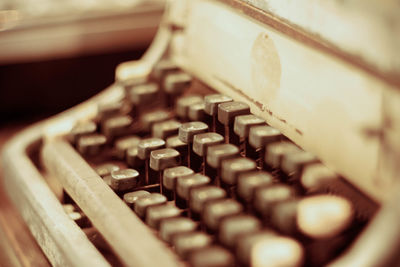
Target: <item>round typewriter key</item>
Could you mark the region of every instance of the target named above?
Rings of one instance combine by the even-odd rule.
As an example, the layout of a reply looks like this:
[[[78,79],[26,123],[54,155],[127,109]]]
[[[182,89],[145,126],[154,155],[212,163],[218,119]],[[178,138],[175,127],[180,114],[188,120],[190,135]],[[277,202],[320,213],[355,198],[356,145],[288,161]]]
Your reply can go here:
[[[205,104],[204,102],[200,102],[190,106],[188,112],[188,116],[191,121],[198,121],[207,122],[206,119],[207,118],[206,115],[207,115],[204,110],[205,106]]]
[[[234,125],[234,130],[235,134],[239,136],[239,138],[243,140],[244,142],[244,148],[245,156],[250,157],[254,159],[257,159],[258,154],[249,144],[249,136],[250,128],[257,126],[263,125],[267,125],[266,124],[265,120],[260,117],[259,117],[255,115],[252,114],[248,115],[244,115],[238,116],[235,118]]]
[[[211,94],[213,95],[208,95],[204,97],[205,109],[204,109],[206,114],[210,115],[212,118],[212,124],[211,131],[216,132],[222,135],[225,135],[225,129],[223,125],[217,120],[218,112],[218,106],[219,104],[233,101],[234,100],[230,97],[224,95],[216,94]]]
[[[256,165],[255,161],[252,160],[247,158],[242,157],[238,157],[236,158],[228,159],[222,162],[221,169],[222,169],[221,174],[221,178],[222,182],[226,184],[227,186],[236,185],[238,177],[240,174],[251,171],[256,170]]]
[[[178,151],[174,149],[170,148],[167,148],[163,149],[155,150],[151,152],[150,161],[150,168],[152,169],[158,173],[157,177],[151,177],[149,182],[152,184],[157,183],[159,183],[161,187],[162,183],[162,171],[167,168],[175,167],[175,166],[179,165],[180,157],[180,155]],[[162,188],[161,188],[160,189],[162,194]],[[156,178],[156,180],[151,179]]]
[[[164,139],[178,134],[181,123],[176,120],[166,120],[168,121],[158,122],[153,124],[152,129],[152,136],[157,138]]]
[[[137,106],[143,106],[151,104],[158,98],[159,90],[158,85],[154,83],[150,83],[146,84],[138,85],[130,89],[129,94],[131,102]]]
[[[119,170],[113,171],[111,173],[111,188],[118,192],[129,190],[134,188],[138,183],[139,178],[139,174],[136,170],[132,169],[121,169],[123,170]]]
[[[231,144],[221,144],[217,145],[209,146],[207,150],[207,153],[205,169],[205,174],[211,177],[216,177],[215,181],[216,181],[217,185],[219,184],[221,175],[221,170],[220,168],[223,160],[224,160],[235,157],[239,155],[239,149],[238,147]]]
[[[102,131],[104,135],[111,139],[118,136],[128,133],[133,121],[131,117],[127,115],[122,115],[120,116],[112,117],[104,121],[102,125]]]
[[[291,180],[296,181],[300,179],[303,170],[305,166],[318,162],[318,159],[312,154],[308,152],[302,150],[298,150],[300,151],[285,154],[282,158],[281,168],[282,170]]]
[[[324,165],[319,163],[320,164],[313,164],[305,167],[305,168],[300,179],[300,182],[305,191],[310,193],[313,192],[323,191],[327,184],[333,183],[338,179],[338,175]]]
[[[279,141],[282,139],[282,135],[280,131],[272,127],[264,125],[265,126],[255,126],[250,128],[249,133],[248,142],[249,146],[246,148],[251,152],[248,156],[260,161],[260,167],[264,165],[265,147],[271,143]],[[255,153],[256,150],[259,153]]]
[[[108,175],[103,177],[103,181],[110,187],[111,187],[111,175]]]
[[[209,246],[213,241],[212,237],[202,232],[188,232],[184,233],[176,234],[173,239],[172,244],[173,244],[178,255],[184,259],[188,259],[187,258],[192,251]]]
[[[114,102],[110,103],[102,103],[98,105],[98,119],[101,121],[103,121],[111,117],[116,116],[121,114],[124,107],[124,106],[123,102]]]
[[[170,60],[166,60],[164,59],[162,60],[161,60],[155,65],[151,75],[153,77],[152,78],[161,83],[163,82],[165,76],[169,73],[178,71],[180,69],[176,66],[177,65]]]
[[[169,218],[162,221],[161,220],[160,227],[160,235],[163,240],[169,243],[171,243],[173,238],[176,234],[195,231],[198,227],[198,224],[192,220],[188,218],[184,217],[175,217],[173,218]]]
[[[269,167],[274,169],[282,167],[281,166],[282,159],[286,154],[293,153],[300,151],[300,148],[298,147],[294,144],[290,142],[276,142],[270,144],[266,147],[265,156],[265,162]]]
[[[147,138],[141,140],[138,145],[138,154],[139,158],[143,160],[151,158],[150,157],[151,151],[163,148],[165,144],[165,141],[159,138]]]
[[[240,199],[247,203],[251,203],[253,200],[253,196],[256,189],[265,186],[271,185],[274,181],[274,179],[271,174],[268,173],[263,171],[252,171],[254,172],[243,173],[238,176],[237,191],[238,195]]]
[[[193,218],[198,219],[200,218],[200,215],[206,203],[213,200],[222,199],[226,197],[227,196],[226,191],[219,187],[209,185],[211,186],[204,186],[197,188],[193,188],[190,192],[189,203]]]
[[[191,267],[232,267],[236,266],[234,257],[230,251],[220,246],[213,245],[193,251],[190,255],[188,260]]]
[[[219,104],[218,107],[218,118],[219,122],[225,125],[226,131],[225,137],[228,142],[237,145],[239,145],[240,141],[238,137],[234,133],[233,129],[235,117],[242,115],[245,115],[250,113],[250,107],[246,104],[242,102],[234,101],[232,102],[228,102]]]
[[[89,122],[82,122],[77,124],[72,128],[70,133],[69,136],[70,141],[74,144],[75,144],[80,137],[86,135],[95,133],[97,129],[97,125],[93,122],[91,121],[87,121]]]
[[[77,147],[78,151],[82,154],[91,156],[96,155],[100,153],[104,147],[107,141],[106,137],[104,135],[98,134],[90,134],[92,135],[83,136],[78,139]]]
[[[271,214],[271,211],[273,207],[279,203],[287,200],[294,199],[295,195],[293,188],[287,185],[283,184],[273,184],[265,187],[257,188],[254,193],[253,202],[254,207],[260,215],[261,214],[264,218],[268,218]]]
[[[318,195],[307,197],[298,201],[297,208],[297,224],[300,231],[304,234],[315,239],[324,239],[333,237],[338,235],[349,227],[354,217],[354,211],[351,202],[343,197],[331,195]]]
[[[189,107],[197,103],[199,103],[203,101],[203,98],[199,95],[191,95],[187,96],[184,96],[178,99],[176,103],[176,112],[177,116],[181,118],[183,120],[188,120],[188,117]]]
[[[142,115],[141,118],[142,125],[145,132],[149,132],[151,131],[154,124],[157,123],[162,122],[167,120],[171,117],[170,113],[164,110],[155,110]]]
[[[209,184],[210,182],[210,178],[206,176],[196,173],[197,174],[192,174],[187,176],[179,177],[177,178],[176,185],[176,197],[177,197],[176,201],[176,205],[181,208],[186,208],[189,198],[191,189]]]
[[[144,161],[139,158],[138,153],[138,147],[132,147],[126,150],[126,161],[128,165],[129,166],[135,168],[139,168],[144,165]]]
[[[208,147],[213,145],[222,144],[224,141],[224,137],[219,134],[211,132],[212,133],[204,133],[195,135],[193,141],[193,152],[203,159],[199,163],[204,164],[203,173],[205,173],[205,169],[206,169],[205,165],[207,164],[206,159],[207,151]]]
[[[243,235],[261,230],[263,224],[256,217],[249,215],[241,214],[239,215],[231,216],[226,218],[222,220],[219,229],[219,241],[225,246],[230,248],[234,248],[240,239]]]
[[[137,147],[140,141],[140,139],[139,137],[134,135],[130,135],[130,136],[123,137],[116,140],[115,143],[116,156],[120,159],[124,159],[126,155],[126,151],[130,148],[133,147]]]
[[[149,207],[146,212],[146,223],[151,227],[157,229],[159,229],[160,224],[162,220],[164,220],[168,218],[177,217],[181,214],[182,211],[175,206],[173,205],[167,204],[163,204],[165,205],[153,206]]]
[[[131,208],[133,208],[136,201],[141,197],[150,195],[151,194],[147,191],[143,190],[139,190],[137,191],[126,193],[123,196],[123,201]]]
[[[165,144],[165,141],[161,139],[157,138],[145,138],[147,139],[143,139],[139,142],[138,149],[138,156],[140,159],[145,161],[145,185],[149,184],[149,178],[154,174],[150,174],[151,170],[149,164],[150,155],[151,151],[157,150],[163,148]]]
[[[238,244],[236,255],[241,263],[247,266],[301,266],[304,259],[304,253],[303,248],[299,242],[291,238],[280,236],[271,231],[263,230],[263,231],[251,233],[243,236]]]
[[[218,228],[222,219],[229,216],[240,214],[243,210],[243,206],[238,202],[232,199],[220,199],[206,204],[203,211],[202,215],[202,219],[208,229],[215,232]]]
[[[120,169],[121,168],[117,165],[112,163],[105,163],[96,167],[95,170],[98,175],[102,177],[106,176],[111,174],[112,171],[116,171]]]
[[[179,137],[182,142],[187,143],[188,148],[188,159],[189,167],[196,170],[199,169],[199,164],[200,160],[198,156],[197,155],[193,153],[193,147],[192,147],[194,136],[208,131],[208,125],[202,122],[196,121],[194,122],[190,122],[184,123],[180,126],[179,131]]]
[[[158,193],[151,193],[150,195],[144,196],[141,197],[137,199],[134,205],[134,210],[136,214],[140,217],[144,218],[146,214],[147,208],[151,206],[165,204],[167,201],[166,197]]]
[[[185,89],[187,89],[191,84],[192,80],[191,76],[186,73],[182,72],[171,72],[173,73],[168,73],[165,78],[163,84],[164,91],[171,95],[178,95],[183,93]]]
[[[180,153],[181,157],[181,164],[187,166],[188,166],[188,144],[181,141],[178,135],[174,136],[172,136],[167,138],[166,141],[166,147],[168,148],[172,148],[176,150]]]
[[[178,177],[182,177],[190,175],[194,173],[191,169],[185,166],[176,166],[178,167],[169,168],[164,170],[163,175],[163,190],[162,188],[163,194],[167,196],[168,200],[173,200],[174,198],[174,193],[176,186],[176,181]]]

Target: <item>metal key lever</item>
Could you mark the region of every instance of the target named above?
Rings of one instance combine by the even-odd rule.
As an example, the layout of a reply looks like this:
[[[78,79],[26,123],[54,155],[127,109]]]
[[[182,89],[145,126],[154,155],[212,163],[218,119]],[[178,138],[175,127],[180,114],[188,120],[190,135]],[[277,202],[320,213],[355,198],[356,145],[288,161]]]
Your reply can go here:
[[[178,264],[172,253],[154,236],[147,226],[123,203],[86,162],[68,143],[62,140],[54,140],[45,143],[42,152],[42,159],[49,172],[58,178],[60,182],[68,193],[92,222],[94,226],[98,229],[124,264],[128,265],[143,266],[155,266],[159,265],[168,266],[175,266]],[[131,246],[133,238],[139,246]],[[150,257],[156,250],[157,252],[157,257]]]

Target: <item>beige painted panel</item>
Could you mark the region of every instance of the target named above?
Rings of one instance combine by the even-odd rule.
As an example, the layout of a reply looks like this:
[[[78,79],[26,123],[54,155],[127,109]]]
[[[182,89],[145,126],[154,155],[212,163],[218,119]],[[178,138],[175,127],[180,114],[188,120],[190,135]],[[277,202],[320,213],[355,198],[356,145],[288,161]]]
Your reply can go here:
[[[384,199],[389,183],[380,183],[377,177],[379,143],[377,139],[369,137],[366,133],[367,129],[380,127],[382,92],[386,85],[365,73],[330,56],[319,52],[275,31],[269,27],[248,19],[223,5],[210,1],[197,0],[187,3],[188,7],[182,16],[186,17],[186,28],[183,34],[176,35],[173,40],[174,59],[185,68],[220,91],[251,104],[252,112],[262,116],[273,126],[279,128],[282,132],[304,148],[316,154],[329,166],[347,178],[363,191],[378,201]]]

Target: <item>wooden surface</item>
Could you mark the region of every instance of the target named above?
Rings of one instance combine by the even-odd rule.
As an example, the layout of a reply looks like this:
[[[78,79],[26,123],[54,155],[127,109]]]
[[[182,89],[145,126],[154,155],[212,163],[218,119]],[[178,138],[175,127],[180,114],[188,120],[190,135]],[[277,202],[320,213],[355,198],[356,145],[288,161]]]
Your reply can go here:
[[[2,167],[0,161],[0,262],[2,266],[50,266],[50,264],[30,232],[25,222],[14,206],[11,202],[5,191],[3,184]],[[14,134],[26,126],[32,123],[32,121],[27,122],[17,123],[1,127],[0,128],[0,150],[1,150],[5,142]]]

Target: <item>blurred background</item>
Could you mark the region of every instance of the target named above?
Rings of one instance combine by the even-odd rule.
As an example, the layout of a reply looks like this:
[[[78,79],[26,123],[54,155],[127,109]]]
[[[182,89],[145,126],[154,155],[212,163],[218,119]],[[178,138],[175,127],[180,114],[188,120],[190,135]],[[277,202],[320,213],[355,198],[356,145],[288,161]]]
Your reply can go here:
[[[152,40],[159,24],[164,6],[162,0],[148,0],[144,1],[132,0],[60,0],[56,1],[48,0],[2,0],[0,4],[0,128],[10,124],[41,119],[60,112],[79,103],[104,89],[114,81],[114,75],[115,67],[121,62],[140,58]]]

